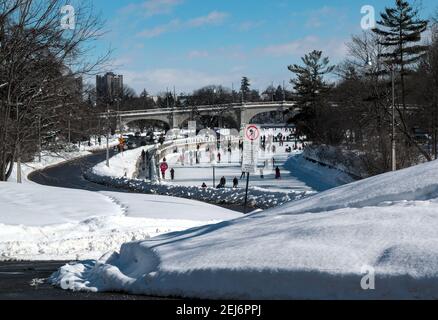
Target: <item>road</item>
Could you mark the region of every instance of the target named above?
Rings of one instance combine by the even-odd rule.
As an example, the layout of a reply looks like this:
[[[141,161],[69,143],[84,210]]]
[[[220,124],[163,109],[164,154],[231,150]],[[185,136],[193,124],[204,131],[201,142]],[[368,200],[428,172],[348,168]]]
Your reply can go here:
[[[62,261],[52,261],[48,262],[32,261],[24,261],[22,262],[0,262],[0,299],[51,300],[61,299],[67,300],[157,300],[162,298],[143,296],[126,295],[117,293],[105,293],[101,294],[72,292],[55,288],[45,282],[38,284],[38,279],[46,279],[60,267],[68,262]],[[102,191],[131,192],[128,190],[120,189],[109,186],[100,185],[86,180],[83,176],[84,172],[95,165],[105,160],[106,152],[98,152],[88,156],[39,171],[34,172],[28,176],[29,180],[41,184],[56,187],[79,189],[91,191]],[[223,206],[237,211],[241,211],[242,207],[231,207]]]
[[[29,180],[40,184],[49,186],[67,188],[88,190],[89,191],[110,191],[125,192],[123,190],[90,182],[83,177],[84,172],[90,168],[105,160],[106,156],[106,152],[98,152],[88,156],[84,157],[55,166],[47,168],[43,170],[32,173],[28,176]],[[111,151],[111,156],[113,155],[113,151]]]
[[[157,300],[162,298],[143,296],[138,296],[115,293],[82,293],[63,290],[53,287],[45,282],[37,284],[39,279],[46,279],[60,267],[68,262],[62,261],[52,261],[48,262],[32,261],[26,261],[22,262],[0,262],[0,300],[6,299],[43,300],[55,300],[59,299],[66,300]],[[83,172],[93,166],[105,160],[106,152],[99,152],[92,155],[75,160],[56,166],[32,173],[28,178],[37,183],[50,186],[67,188],[80,189],[92,191],[105,191],[128,192],[128,191],[101,185],[90,182],[83,178]]]
[[[102,293],[74,292],[60,289],[52,286],[45,281],[49,276],[61,266],[68,262],[63,261],[34,261],[30,262],[0,262],[0,300],[162,300],[162,298],[143,296],[128,295],[119,293]]]

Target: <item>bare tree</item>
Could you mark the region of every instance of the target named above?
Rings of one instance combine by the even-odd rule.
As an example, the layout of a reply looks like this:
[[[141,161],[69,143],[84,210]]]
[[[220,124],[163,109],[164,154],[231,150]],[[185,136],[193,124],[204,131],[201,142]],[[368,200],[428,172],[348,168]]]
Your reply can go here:
[[[103,34],[103,24],[93,13],[91,5],[83,1],[75,10],[75,27],[69,31],[61,26],[61,8],[68,2],[59,0],[0,0],[0,122],[0,180],[7,180],[10,174],[12,163],[16,161],[20,162],[23,156],[31,156],[38,150],[42,137],[51,138],[56,141],[55,136],[65,128],[66,118],[76,115],[80,109],[84,110],[84,101],[81,91],[80,78],[96,71],[108,59],[108,53],[92,61],[85,59],[92,48],[91,44]]]

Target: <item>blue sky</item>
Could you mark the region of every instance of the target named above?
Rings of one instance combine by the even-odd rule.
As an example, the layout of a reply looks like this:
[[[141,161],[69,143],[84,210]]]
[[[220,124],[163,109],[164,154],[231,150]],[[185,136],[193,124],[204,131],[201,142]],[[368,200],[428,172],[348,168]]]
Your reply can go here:
[[[102,50],[110,46],[114,49],[111,70],[125,75],[125,83],[139,92],[144,88],[153,95],[176,85],[177,92],[188,92],[199,87],[211,84],[221,84],[228,87],[238,87],[241,76],[249,76],[254,88],[263,89],[273,82],[277,85],[290,79],[291,75],[287,68],[288,64],[297,63],[302,55],[314,49],[323,50],[335,64],[345,55],[345,44],[353,34],[360,34],[361,8],[365,5],[373,5],[378,13],[386,6],[394,4],[394,0],[213,0],[131,0],[123,1],[93,0],[94,7],[106,21],[106,28],[109,32],[99,42],[97,50]],[[429,17],[438,7],[436,0],[420,0],[422,16]]]

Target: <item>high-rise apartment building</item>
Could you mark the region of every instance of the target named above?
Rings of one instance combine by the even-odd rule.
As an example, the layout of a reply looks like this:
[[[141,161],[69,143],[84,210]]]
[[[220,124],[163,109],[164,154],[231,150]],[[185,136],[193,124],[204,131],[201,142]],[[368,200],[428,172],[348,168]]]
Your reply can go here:
[[[123,93],[123,75],[116,75],[112,72],[107,72],[104,76],[96,75],[96,92],[98,101],[113,102],[117,98],[121,97]]]

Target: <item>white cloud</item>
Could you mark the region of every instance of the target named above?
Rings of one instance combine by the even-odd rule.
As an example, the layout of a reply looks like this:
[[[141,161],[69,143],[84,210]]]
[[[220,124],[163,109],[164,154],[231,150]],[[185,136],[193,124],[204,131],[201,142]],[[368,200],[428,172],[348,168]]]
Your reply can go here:
[[[187,22],[187,25],[191,27],[200,27],[205,25],[209,25],[220,24],[228,17],[228,13],[216,11],[214,11],[208,14],[209,15],[199,17],[192,19]]]
[[[252,30],[261,26],[266,22],[264,21],[244,21],[238,25],[237,29],[242,32],[246,32]]]
[[[173,32],[187,28],[194,28],[201,27],[207,25],[219,25],[228,17],[228,13],[222,12],[214,11],[209,14],[205,16],[198,17],[187,21],[181,21],[177,19],[173,20],[167,24],[159,25],[155,27],[150,29],[146,29],[136,35],[142,37],[149,38],[153,38],[169,32]]]
[[[141,37],[148,38],[153,38],[172,31],[177,30],[180,26],[181,24],[179,20],[173,20],[168,23],[163,25],[160,25],[150,29],[146,29],[139,33],[137,35]]]
[[[183,2],[182,0],[148,0],[141,3],[133,3],[126,6],[122,8],[121,12],[126,14],[135,12],[139,13],[143,16],[148,17],[159,15],[169,14],[173,11],[174,7],[175,7]]]
[[[329,6],[325,6],[313,11],[312,11],[307,14],[308,18],[307,22],[306,23],[306,27],[313,28],[317,28],[322,27],[325,23],[329,22],[331,23],[335,23],[335,18],[337,22],[339,19],[342,15],[337,9]]]
[[[341,39],[322,39],[316,36],[307,36],[305,38],[281,44],[267,46],[261,50],[263,54],[277,57],[284,56],[301,56],[314,50],[322,50],[324,54],[329,56],[330,58],[335,59],[345,56],[347,52],[347,48],[345,44],[345,40]]]
[[[209,52],[205,50],[193,50],[188,53],[188,58],[192,59],[201,58],[205,58],[209,56]]]
[[[188,69],[159,68],[161,69],[151,69],[140,71],[123,71],[125,82],[139,92],[144,88],[155,94],[163,91],[167,88],[171,88],[175,85],[178,92],[190,92],[201,87],[214,84],[230,84],[240,78],[241,75],[231,70],[222,74],[214,74],[210,72],[205,72],[197,70]]]

